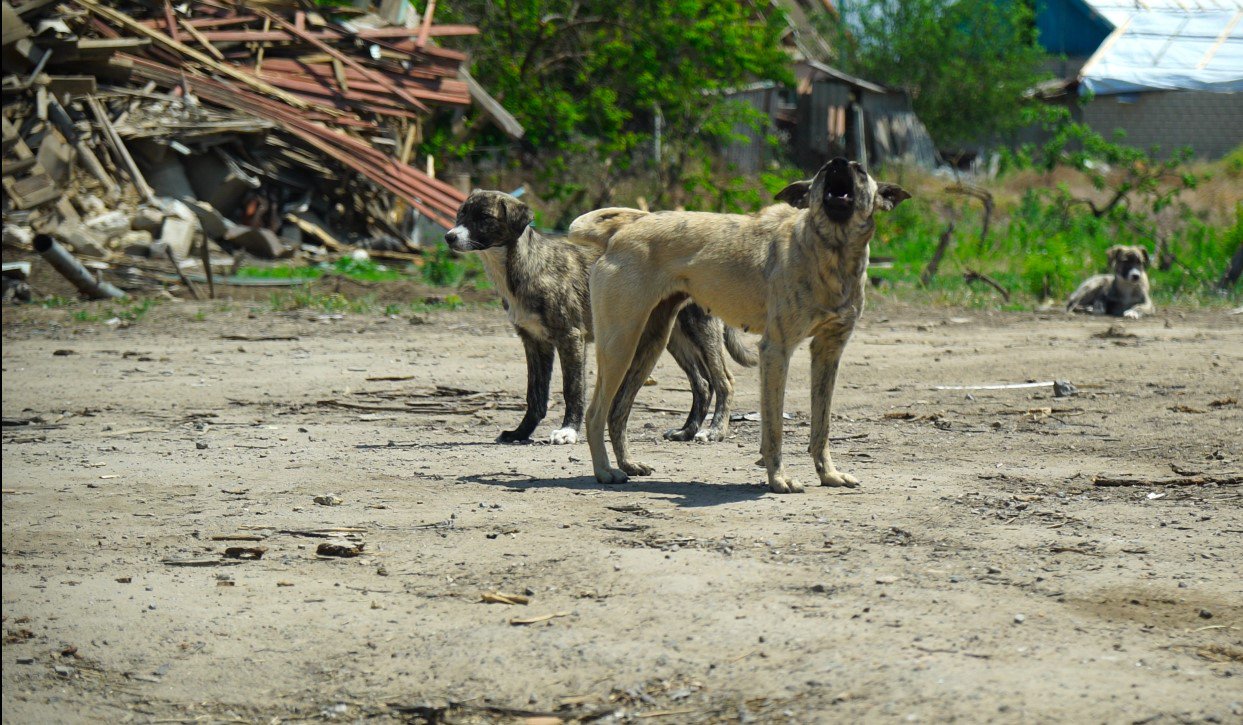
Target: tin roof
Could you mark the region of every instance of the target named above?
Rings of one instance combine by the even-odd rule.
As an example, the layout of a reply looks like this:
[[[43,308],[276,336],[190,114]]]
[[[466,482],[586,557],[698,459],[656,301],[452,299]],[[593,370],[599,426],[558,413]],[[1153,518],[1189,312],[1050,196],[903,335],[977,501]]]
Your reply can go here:
[[[1085,4],[1112,24],[1115,28],[1080,71],[1083,91],[1102,95],[1120,94],[1154,90],[1200,90],[1218,92],[1243,92],[1243,2],[1233,0],[1086,0]]]

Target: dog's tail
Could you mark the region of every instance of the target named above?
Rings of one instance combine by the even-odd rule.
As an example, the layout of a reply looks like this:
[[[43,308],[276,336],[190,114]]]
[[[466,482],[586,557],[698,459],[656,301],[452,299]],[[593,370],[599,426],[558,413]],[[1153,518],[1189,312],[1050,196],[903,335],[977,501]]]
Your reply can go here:
[[[580,216],[571,223],[569,228],[568,239],[572,243],[604,249],[613,236],[624,226],[647,215],[649,212],[629,208],[612,207],[596,210]]]
[[[758,357],[755,351],[745,345],[739,332],[729,325],[724,325],[724,344],[731,357],[739,364],[745,367],[755,367],[758,363]]]

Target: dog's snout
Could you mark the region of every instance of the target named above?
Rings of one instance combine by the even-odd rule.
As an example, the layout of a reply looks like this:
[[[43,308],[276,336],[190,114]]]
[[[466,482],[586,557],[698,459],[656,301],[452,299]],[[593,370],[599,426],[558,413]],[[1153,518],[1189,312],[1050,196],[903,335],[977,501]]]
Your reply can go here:
[[[455,229],[451,229],[446,232],[444,238],[447,243],[452,244],[458,241],[458,235]]]
[[[1138,268],[1133,268],[1129,271],[1127,276],[1129,280],[1134,282],[1140,280],[1142,273]]]

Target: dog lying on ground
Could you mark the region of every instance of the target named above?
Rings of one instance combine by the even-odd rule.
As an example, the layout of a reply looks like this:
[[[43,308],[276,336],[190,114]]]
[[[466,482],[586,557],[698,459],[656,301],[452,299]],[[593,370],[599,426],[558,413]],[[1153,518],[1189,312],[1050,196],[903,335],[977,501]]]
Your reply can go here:
[[[1136,319],[1145,314],[1152,314],[1156,311],[1149,294],[1149,282],[1145,270],[1150,264],[1148,250],[1139,246],[1125,246],[1117,245],[1107,250],[1107,258],[1113,273],[1094,275],[1082,283],[1068,299],[1067,312],[1077,312],[1118,316]]]
[[[526,414],[515,429],[502,432],[498,442],[525,442],[546,414],[554,355],[561,357],[566,411],[561,426],[550,434],[552,444],[576,443],[583,420],[586,380],[586,343],[592,340],[593,332],[588,283],[590,270],[601,252],[565,242],[565,238],[539,234],[530,225],[534,217],[530,208],[518,199],[502,192],[475,190],[457,213],[456,224],[444,237],[452,249],[461,252],[479,252],[489,279],[499,292],[508,316],[524,345],[527,364]],[[726,366],[722,347],[740,364],[750,367],[757,363],[755,355],[744,346],[737,331],[727,327],[699,307],[691,305],[680,311],[668,348],[690,381],[693,403],[683,428],[666,431],[665,437],[672,440],[721,441],[727,436],[734,379]],[[717,399],[711,426],[703,428],[711,398]],[[632,399],[647,378],[628,381],[637,389],[628,393]]]
[[[811,455],[822,486],[858,486],[857,478],[836,470],[827,448],[831,401],[841,355],[863,306],[870,238],[874,232],[874,212],[891,210],[911,195],[896,185],[875,182],[859,164],[838,157],[825,164],[810,181],[793,182],[776,196],[780,203],[751,216],[690,212],[648,212],[610,207],[579,216],[570,226],[570,241],[604,250],[591,275],[591,300],[597,339],[598,379],[588,412],[587,431],[596,479],[605,483],[623,483],[632,475],[648,475],[652,469],[629,458],[625,428],[636,391],[633,380],[643,380],[655,363],[681,307],[691,299],[732,326],[764,335],[760,345],[762,456],[772,492],[801,492],[803,487],[786,473],[782,458],[782,413],[789,360],[797,343],[811,336],[812,398]],[[620,469],[611,466],[604,442],[605,416]]]

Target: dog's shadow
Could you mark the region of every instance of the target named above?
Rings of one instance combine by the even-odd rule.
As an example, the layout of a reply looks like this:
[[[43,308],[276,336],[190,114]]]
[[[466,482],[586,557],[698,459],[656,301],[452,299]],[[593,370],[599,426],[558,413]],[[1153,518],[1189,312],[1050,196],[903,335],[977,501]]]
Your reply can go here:
[[[708,483],[700,481],[663,481],[632,478],[626,484],[601,484],[592,476],[580,476],[561,478],[537,479],[514,474],[510,477],[491,475],[470,475],[457,477],[457,482],[497,486],[520,491],[548,488],[561,488],[577,491],[590,490],[643,493],[661,496],[684,508],[706,507],[754,500],[764,497],[768,492],[767,487],[762,485]]]

